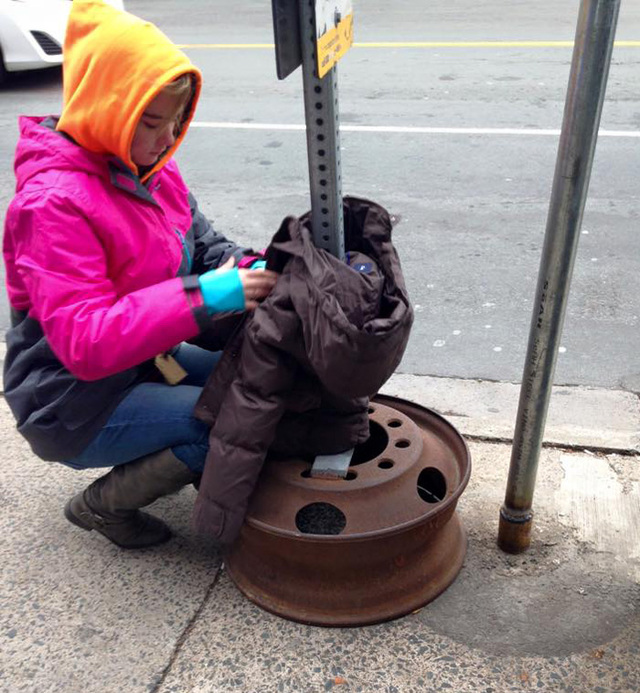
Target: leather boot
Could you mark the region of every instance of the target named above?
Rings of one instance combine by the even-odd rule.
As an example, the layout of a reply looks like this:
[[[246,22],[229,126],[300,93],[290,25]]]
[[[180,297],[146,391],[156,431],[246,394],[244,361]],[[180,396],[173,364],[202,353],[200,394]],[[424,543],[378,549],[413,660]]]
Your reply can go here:
[[[139,509],[166,495],[172,494],[199,477],[167,449],[115,467],[110,472],[96,480],[82,492],[70,499],[64,510],[66,519],[89,532],[94,529],[122,548],[140,548],[152,546],[165,542],[172,536],[171,530],[164,522]]]

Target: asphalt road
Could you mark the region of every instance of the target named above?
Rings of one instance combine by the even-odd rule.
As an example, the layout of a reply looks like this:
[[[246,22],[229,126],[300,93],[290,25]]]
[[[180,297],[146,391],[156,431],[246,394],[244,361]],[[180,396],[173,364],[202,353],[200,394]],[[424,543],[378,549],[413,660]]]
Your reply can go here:
[[[409,373],[518,382],[521,377],[559,136],[538,131],[560,129],[572,52],[570,45],[533,46],[525,42],[573,41],[577,18],[577,2],[496,0],[490,2],[401,0],[369,0],[355,4],[355,42],[396,42],[395,47],[355,46],[338,66],[344,193],[370,197],[387,207],[398,219],[394,235],[416,311],[415,329],[400,370]],[[128,0],[127,9],[156,23],[180,44],[246,44],[236,48],[188,47],[184,49],[204,73],[205,86],[194,126],[177,156],[187,181],[216,226],[240,243],[264,247],[284,216],[308,209],[306,146],[303,131],[282,129],[283,125],[304,123],[300,71],[281,83],[276,78],[273,48],[246,46],[274,41],[268,0],[213,4],[208,0]],[[628,135],[599,137],[556,373],[556,383],[640,389],[640,5],[623,1],[616,40],[635,44],[615,47],[601,129]],[[56,112],[60,107],[60,75],[57,71],[14,77],[0,92],[0,210],[4,211],[13,191],[11,160],[17,132],[16,115]],[[349,128],[364,126],[406,128],[405,132],[354,131]],[[504,128],[534,130],[537,134],[503,133]],[[0,315],[0,331],[7,328],[6,305]],[[411,128],[444,128],[446,132],[417,132]],[[221,122],[235,124],[229,129],[202,126]],[[425,42],[421,47],[406,47],[406,42]],[[242,124],[266,127],[252,130],[241,129]],[[482,135],[469,130],[490,129]]]

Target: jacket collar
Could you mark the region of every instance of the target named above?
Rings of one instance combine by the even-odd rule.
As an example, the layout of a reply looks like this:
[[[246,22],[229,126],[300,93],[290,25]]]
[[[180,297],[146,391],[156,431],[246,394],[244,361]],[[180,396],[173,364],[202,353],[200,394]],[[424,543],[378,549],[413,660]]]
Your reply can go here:
[[[24,117],[20,118],[21,138],[16,155],[16,171],[19,188],[32,176],[47,169],[82,171],[108,179],[113,186],[151,203],[158,205],[149,191],[154,189],[158,174],[152,175],[145,183],[117,157],[97,154],[85,150],[76,143],[71,136],[56,129],[58,118],[54,116],[47,116],[43,118],[32,118]]]
[[[143,184],[139,176],[134,173],[117,157],[110,157],[107,162],[111,184],[117,188],[123,190],[152,203],[156,205],[158,204],[149,191],[155,188],[156,173]]]

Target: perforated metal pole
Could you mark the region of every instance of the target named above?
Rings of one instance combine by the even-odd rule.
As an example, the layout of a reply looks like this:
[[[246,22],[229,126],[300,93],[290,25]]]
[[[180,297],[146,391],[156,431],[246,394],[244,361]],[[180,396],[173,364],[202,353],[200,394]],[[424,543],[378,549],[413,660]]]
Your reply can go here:
[[[300,0],[300,30],[305,111],[309,167],[313,236],[315,245],[328,251],[340,259],[344,259],[344,221],[343,216],[338,105],[337,68],[333,67],[322,79],[317,78],[316,53],[315,0]]]
[[[533,494],[555,366],[595,149],[620,4],[620,0],[583,0],[580,10],[545,237],[521,389],[505,502],[500,511],[499,546],[507,552],[518,553],[528,549],[531,539]]]

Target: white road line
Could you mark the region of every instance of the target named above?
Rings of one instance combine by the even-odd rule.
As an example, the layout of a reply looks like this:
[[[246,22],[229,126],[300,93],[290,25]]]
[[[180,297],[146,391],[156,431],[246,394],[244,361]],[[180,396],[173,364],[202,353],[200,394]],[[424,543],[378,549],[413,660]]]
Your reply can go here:
[[[561,134],[559,129],[507,128],[456,128],[393,126],[374,126],[340,125],[340,131],[346,132],[409,134],[434,134],[508,136],[548,136],[557,137]],[[247,130],[296,131],[305,131],[305,125],[299,124],[213,122],[197,121],[191,123],[190,127],[201,128]],[[599,137],[640,138],[640,131],[624,130],[599,130]]]

